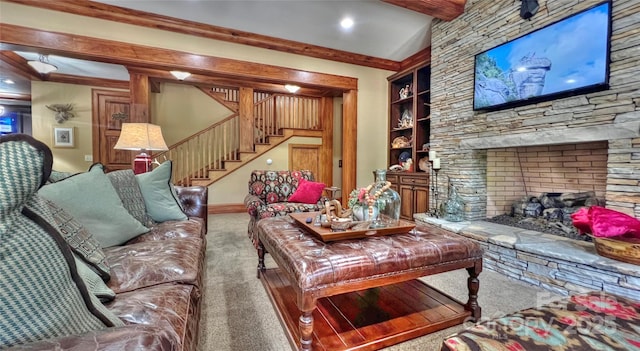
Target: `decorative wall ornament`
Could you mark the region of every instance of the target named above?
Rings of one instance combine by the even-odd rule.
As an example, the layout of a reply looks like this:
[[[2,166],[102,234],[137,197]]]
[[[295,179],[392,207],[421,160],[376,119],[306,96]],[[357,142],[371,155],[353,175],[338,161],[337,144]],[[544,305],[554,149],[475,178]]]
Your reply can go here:
[[[75,114],[72,112],[73,108],[73,104],[53,104],[51,105],[44,105],[49,109],[55,112],[54,116],[57,123],[61,124],[71,118],[75,117]]]
[[[118,112],[113,114],[112,115],[112,119],[116,120],[120,120],[121,121],[127,118],[128,116],[129,115],[123,112]]]

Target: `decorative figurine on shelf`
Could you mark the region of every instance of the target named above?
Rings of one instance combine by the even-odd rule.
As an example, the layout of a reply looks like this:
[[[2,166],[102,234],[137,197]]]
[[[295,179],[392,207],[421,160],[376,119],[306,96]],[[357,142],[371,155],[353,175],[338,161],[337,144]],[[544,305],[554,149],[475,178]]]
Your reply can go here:
[[[411,111],[408,110],[404,110],[401,117],[398,122],[398,128],[406,128],[413,127],[413,120]]]
[[[408,98],[412,94],[411,90],[411,86],[410,84],[406,84],[405,87],[400,89],[399,93],[400,99],[403,99]]]

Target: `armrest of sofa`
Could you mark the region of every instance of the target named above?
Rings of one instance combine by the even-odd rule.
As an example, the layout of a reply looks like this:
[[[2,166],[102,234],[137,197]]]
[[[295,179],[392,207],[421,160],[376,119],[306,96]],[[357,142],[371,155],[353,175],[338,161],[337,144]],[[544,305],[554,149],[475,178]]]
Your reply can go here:
[[[179,186],[175,186],[175,189],[184,211],[187,216],[201,218],[203,222],[205,233],[207,232],[208,228],[208,188],[203,186],[191,186],[187,187]]]
[[[244,202],[245,206],[247,207],[247,211],[252,217],[257,218],[261,208],[264,208],[266,205],[265,201],[264,201],[259,197],[258,196],[249,194],[245,197]]]
[[[129,325],[122,327],[108,328],[89,332],[84,334],[54,338],[15,346],[10,350],[15,351],[40,351],[59,350],[74,351],[93,350],[97,351],[130,350],[134,350],[167,351],[176,349],[179,345],[174,336],[168,331],[157,327],[142,325]]]

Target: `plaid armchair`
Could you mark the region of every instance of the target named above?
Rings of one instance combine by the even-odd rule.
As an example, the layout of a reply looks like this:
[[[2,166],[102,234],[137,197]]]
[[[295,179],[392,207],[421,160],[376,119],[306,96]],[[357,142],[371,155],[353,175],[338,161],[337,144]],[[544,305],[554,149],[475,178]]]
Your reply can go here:
[[[303,178],[314,182],[314,177],[311,171],[307,170],[293,171],[283,170],[279,171],[265,170],[253,170],[248,183],[248,194],[244,200],[248,212],[251,217],[248,227],[248,234],[254,245],[257,247],[257,238],[256,225],[259,220],[263,218],[282,216],[295,212],[304,212],[319,211],[324,205],[324,201],[330,200],[323,195],[316,204],[294,203],[288,201],[289,197],[294,193],[297,188],[299,183],[299,179]]]

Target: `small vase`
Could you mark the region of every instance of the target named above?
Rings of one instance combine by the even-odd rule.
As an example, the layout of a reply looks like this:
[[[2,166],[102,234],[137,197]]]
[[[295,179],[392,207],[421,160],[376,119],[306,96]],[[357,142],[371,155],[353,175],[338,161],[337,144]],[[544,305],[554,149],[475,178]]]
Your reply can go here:
[[[371,219],[369,217],[369,210],[367,206],[359,205],[354,205],[352,209],[353,213],[353,216],[359,221],[363,221],[374,220],[378,218],[379,212],[377,208],[375,206],[373,209],[373,215]]]

